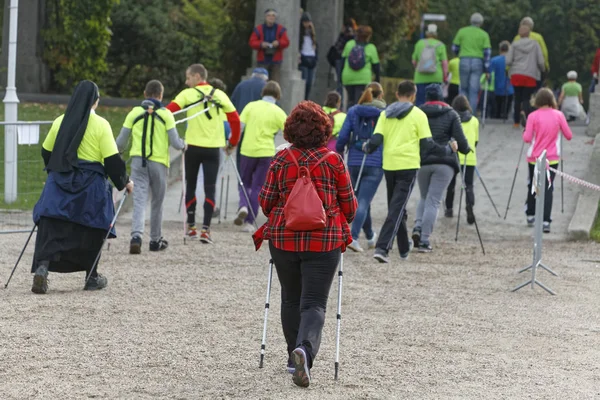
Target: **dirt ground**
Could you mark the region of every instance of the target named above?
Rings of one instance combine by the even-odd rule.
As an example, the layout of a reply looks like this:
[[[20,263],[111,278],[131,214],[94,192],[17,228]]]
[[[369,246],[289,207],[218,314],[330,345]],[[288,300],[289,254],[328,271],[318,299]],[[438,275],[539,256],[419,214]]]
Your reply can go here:
[[[337,279],[332,289],[321,351],[313,367],[311,388],[305,390],[295,387],[285,369],[286,355],[279,319],[279,284],[274,276],[265,368],[258,369],[268,263],[268,250],[253,252],[250,237],[225,225],[215,228],[215,247],[194,243],[183,245],[179,228],[165,231],[172,247],[160,254],[145,252],[140,256],[128,256],[127,226],[119,226],[122,235],[103,257],[100,270],[109,277],[109,286],[104,292],[82,292],[83,274],[50,275],[50,293],[39,297],[30,292],[31,277],[28,270],[34,246],[30,246],[9,288],[0,292],[0,397],[4,399],[77,399],[81,398],[122,399],[397,399],[585,399],[600,398],[600,292],[600,257],[597,243],[546,242],[544,261],[559,274],[558,278],[541,271],[538,278],[558,293],[552,297],[539,288],[511,293],[510,289],[531,277],[516,272],[531,261],[530,241],[487,241],[487,256],[482,256],[475,237],[469,236],[459,242],[438,240],[434,254],[411,254],[408,262],[401,262],[396,252],[390,265],[375,264],[370,252],[346,254],[344,268],[340,381],[333,381]],[[0,235],[2,287],[26,237]]]

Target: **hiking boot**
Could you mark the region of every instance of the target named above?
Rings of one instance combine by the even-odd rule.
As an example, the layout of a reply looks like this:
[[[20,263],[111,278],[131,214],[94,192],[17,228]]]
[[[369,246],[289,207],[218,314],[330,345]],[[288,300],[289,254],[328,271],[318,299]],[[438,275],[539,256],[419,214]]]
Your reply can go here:
[[[256,230],[253,224],[248,222],[245,222],[242,227],[242,232],[253,234]]]
[[[367,240],[368,245],[368,249],[375,249],[378,237],[377,233],[374,232],[372,238]]]
[[[293,382],[298,386],[303,387],[308,387],[310,384],[310,371],[308,365],[308,357],[303,347],[297,347],[292,353],[292,358],[294,366],[294,370],[292,378]]]
[[[432,251],[432,246],[427,242],[423,242],[419,244],[418,248],[418,252],[421,253],[431,253]]]
[[[383,250],[379,249],[376,249],[373,258],[376,259],[378,262],[383,263],[389,263],[389,257],[387,252]]]
[[[287,366],[286,368],[288,373],[293,374],[295,371],[295,365],[293,361],[291,355],[288,359]]]
[[[213,219],[218,218],[220,214],[220,209],[217,207],[215,207],[213,211],[212,218]]]
[[[449,218],[453,218],[453,209],[446,209],[445,212],[445,217]]]
[[[198,235],[196,225],[194,224],[188,224],[187,232],[187,236],[192,240],[196,240],[198,239]]]
[[[412,236],[412,240],[415,247],[419,247],[420,243],[421,233],[421,229],[419,228],[414,228],[413,231]]]
[[[90,278],[85,285],[83,290],[100,290],[106,287],[108,283],[108,281],[106,277],[98,273],[96,277],[90,277]]]
[[[533,216],[527,216],[527,226],[530,227],[534,227],[535,223],[535,217]]]
[[[543,224],[543,233],[550,233],[551,231],[551,227],[550,222],[544,221]]]
[[[400,256],[401,260],[408,260],[409,254],[413,248],[414,246],[414,244],[412,240],[409,240],[409,248],[407,252],[405,253],[400,253]]]
[[[248,215],[248,208],[244,206],[239,209],[237,213],[236,217],[234,220],[234,224],[238,226],[242,226],[245,220]]]
[[[132,254],[141,254],[142,241],[141,237],[135,236],[131,238],[130,243],[130,248],[129,253]]]
[[[32,292],[38,294],[45,294],[48,289],[48,266],[45,264],[40,264],[37,268],[34,275],[32,288],[31,289]]]
[[[468,205],[466,206],[467,218],[467,222],[470,226],[471,225],[475,223],[475,217],[473,211],[473,207],[472,205]]]
[[[214,243],[211,238],[210,233],[210,229],[208,228],[204,228],[201,230],[200,237],[200,241],[205,244],[212,244]]]
[[[524,111],[521,111],[520,114],[520,125],[524,128],[526,127],[527,117]]]
[[[357,240],[353,240],[347,247],[351,250],[355,252],[363,252],[364,250],[360,245],[360,244]]]
[[[158,241],[150,241],[149,246],[149,251],[155,251],[153,252],[166,250],[168,247],[168,242],[161,237]]]

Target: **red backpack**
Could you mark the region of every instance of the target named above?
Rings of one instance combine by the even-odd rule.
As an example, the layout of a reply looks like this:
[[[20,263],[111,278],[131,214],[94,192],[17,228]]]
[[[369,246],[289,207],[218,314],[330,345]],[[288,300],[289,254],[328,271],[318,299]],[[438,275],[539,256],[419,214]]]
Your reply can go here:
[[[286,149],[291,156],[294,163],[298,169],[298,176],[293,188],[284,206],[285,226],[288,229],[294,231],[312,231],[325,228],[326,224],[326,213],[311,177],[310,173],[327,158],[335,153],[329,152],[317,161],[315,165],[310,168],[303,166],[301,167],[291,148]]]

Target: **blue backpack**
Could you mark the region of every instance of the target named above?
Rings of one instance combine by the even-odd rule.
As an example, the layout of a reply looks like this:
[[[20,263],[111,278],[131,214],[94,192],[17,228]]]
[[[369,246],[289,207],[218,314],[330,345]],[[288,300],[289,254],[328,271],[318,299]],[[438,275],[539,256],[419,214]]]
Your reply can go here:
[[[365,67],[366,63],[366,56],[364,46],[357,43],[351,50],[348,57],[348,63],[351,69],[356,71],[360,70]]]
[[[377,117],[358,117],[358,127],[354,126],[350,145],[351,144],[356,150],[362,151],[362,147],[364,143],[372,137],[377,121]]]

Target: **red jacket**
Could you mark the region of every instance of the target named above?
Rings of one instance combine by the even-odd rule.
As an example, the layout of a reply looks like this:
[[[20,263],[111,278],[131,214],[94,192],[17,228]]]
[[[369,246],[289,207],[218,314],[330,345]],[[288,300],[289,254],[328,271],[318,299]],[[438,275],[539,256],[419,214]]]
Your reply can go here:
[[[599,71],[600,67],[600,48],[598,48],[591,68],[592,75],[594,73],[596,73],[600,75]]]
[[[264,23],[255,27],[249,39],[249,44],[252,49],[258,51],[257,58],[257,62],[261,63],[265,61],[265,55],[261,45],[265,41],[263,30]],[[285,27],[279,24],[275,24],[276,28],[276,39],[279,43],[279,46],[277,47],[272,59],[273,63],[280,63],[283,59],[283,50],[289,46],[289,39]]]

